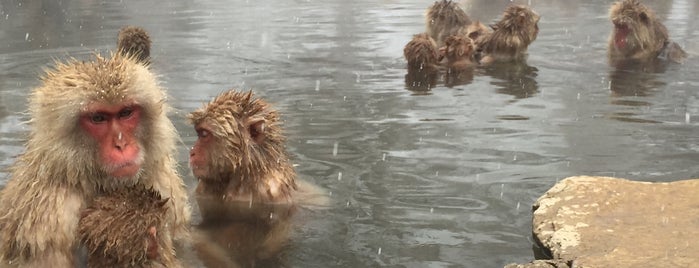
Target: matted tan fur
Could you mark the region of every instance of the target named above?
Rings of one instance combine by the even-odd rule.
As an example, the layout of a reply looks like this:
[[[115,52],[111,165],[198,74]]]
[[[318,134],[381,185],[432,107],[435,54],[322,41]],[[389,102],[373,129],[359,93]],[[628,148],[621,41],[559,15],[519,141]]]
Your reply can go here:
[[[281,123],[278,112],[262,99],[255,97],[252,92],[241,92],[233,90],[229,90],[215,97],[212,101],[188,115],[188,120],[196,127],[202,124],[207,125],[213,135],[215,146],[206,152],[208,156],[208,168],[209,172],[206,177],[199,177],[199,183],[196,190],[196,194],[219,197],[225,200],[231,200],[257,202],[292,202],[292,193],[297,189],[296,174],[288,157],[285,146],[285,138],[282,132]],[[255,141],[251,135],[252,123],[261,125],[261,129],[256,130],[261,138]]]
[[[458,32],[471,23],[471,21],[467,14],[459,7],[458,3],[450,0],[443,0],[439,1],[435,1],[433,5],[428,8],[425,13],[426,33],[436,41],[438,47],[442,47],[446,38],[451,35],[457,34]]]
[[[658,57],[663,57],[675,62],[681,62],[687,55],[685,51],[676,43],[669,41],[669,37],[667,29],[659,20],[656,16],[654,11],[636,0],[625,0],[614,3],[609,10],[609,15],[614,27],[609,39],[608,52],[609,56],[612,61],[629,59],[636,60],[645,60],[654,59]]]
[[[79,231],[82,243],[86,246],[88,255],[87,260],[87,267],[182,267],[176,258],[172,239],[168,232],[158,231],[167,229],[165,219],[168,207],[166,205],[168,199],[162,199],[158,193],[152,190],[139,187],[126,187],[96,198],[90,206],[82,212],[82,216],[79,222]],[[149,243],[156,243],[157,258],[148,258]],[[150,238],[149,229],[155,227],[156,233],[154,238]]]
[[[0,193],[0,267],[73,267],[75,260],[73,254],[79,243],[77,230],[80,211],[88,205],[98,191],[117,189],[129,184],[152,188],[169,201],[166,222],[176,237],[187,237],[190,213],[187,197],[183,182],[176,172],[175,149],[176,130],[166,115],[169,109],[164,90],[159,86],[155,76],[144,66],[132,58],[117,53],[105,58],[97,54],[92,61],[70,60],[66,63],[58,63],[42,77],[42,84],[31,92],[29,103],[30,129],[26,150],[10,168],[10,179]],[[109,177],[97,162],[96,142],[78,124],[80,113],[90,104],[118,104],[128,99],[139,105],[142,110],[140,125],[135,131],[144,157],[140,172],[134,178],[117,180]]]
[[[511,5],[506,8],[500,21],[491,26],[493,32],[485,35],[477,39],[476,46],[479,52],[478,58],[484,63],[488,63],[494,61],[500,61],[521,60],[525,58],[528,46],[537,38],[539,16],[527,6],[519,5]]]
[[[146,64],[150,63],[151,40],[149,35],[145,29],[137,26],[126,26],[121,28],[118,34],[117,41],[117,48],[119,52],[130,54],[136,57],[139,62]]]

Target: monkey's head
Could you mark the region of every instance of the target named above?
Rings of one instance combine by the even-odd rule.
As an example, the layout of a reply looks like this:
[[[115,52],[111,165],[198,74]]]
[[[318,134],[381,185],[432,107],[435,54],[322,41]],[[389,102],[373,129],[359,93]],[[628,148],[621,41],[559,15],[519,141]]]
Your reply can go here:
[[[467,59],[465,60],[469,60],[473,57],[474,49],[473,41],[468,37],[460,35],[453,35],[448,37],[445,41],[446,47],[446,57],[449,62],[452,62]]]
[[[135,26],[125,26],[119,31],[117,39],[117,48],[120,52],[129,54],[134,56],[142,63],[149,64],[151,43],[150,36],[143,28]]]
[[[439,59],[439,54],[436,42],[426,33],[421,33],[413,36],[413,39],[404,47],[404,55],[408,63],[408,67],[412,69],[419,70],[430,68],[438,63]]]
[[[169,199],[162,199],[158,192],[138,186],[121,188],[110,192],[106,195],[97,197],[89,207],[83,210],[78,226],[81,242],[88,249],[88,267],[106,267],[143,265],[156,260],[163,255],[167,258],[170,243],[162,242],[165,237],[157,231],[166,232],[165,219],[168,208],[167,203]]]
[[[81,62],[73,59],[66,63],[59,63],[42,77],[42,85],[31,93],[29,108],[33,126],[28,144],[27,151],[42,150],[37,161],[44,161],[47,170],[55,171],[57,183],[101,187],[110,187],[138,182],[140,177],[151,170],[143,168],[155,166],[163,161],[150,155],[170,156],[174,150],[174,128],[166,115],[165,92],[159,87],[154,75],[133,58],[115,52],[108,59],[96,54],[94,61]]]
[[[465,30],[465,35],[474,41],[490,33],[490,29],[483,24],[479,21],[476,21],[466,27]]]
[[[511,5],[505,9],[502,20],[493,26],[494,30],[500,29],[505,29],[518,35],[522,38],[523,45],[527,46],[536,39],[539,31],[538,24],[540,16],[527,6],[521,5]]]
[[[277,111],[273,110],[268,103],[261,99],[255,98],[252,92],[241,92],[230,90],[219,95],[203,107],[189,114],[187,119],[195,128],[198,138],[190,152],[190,165],[196,178],[204,180],[225,180],[230,179],[232,175],[241,179],[254,179],[266,174],[279,165],[279,161],[287,161],[284,145],[285,139],[282,133],[280,120]]]
[[[609,12],[610,19],[614,26],[610,39],[610,43],[616,50],[629,55],[644,49],[649,50],[660,50],[667,39],[667,31],[663,25],[659,23],[653,11],[641,3],[637,0],[623,0],[612,5]]]

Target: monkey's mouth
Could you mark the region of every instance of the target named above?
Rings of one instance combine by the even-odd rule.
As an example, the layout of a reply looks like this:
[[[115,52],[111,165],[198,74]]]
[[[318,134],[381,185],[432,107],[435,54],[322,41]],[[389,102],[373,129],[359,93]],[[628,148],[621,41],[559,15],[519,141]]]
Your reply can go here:
[[[139,172],[141,168],[141,165],[137,163],[133,162],[126,162],[117,165],[113,165],[108,168],[107,172],[112,176],[116,178],[130,178],[136,176]]]
[[[615,23],[614,26],[615,26],[615,30],[614,43],[615,47],[622,49],[626,47],[627,43],[627,37],[630,32],[630,29],[627,24],[621,23]]]

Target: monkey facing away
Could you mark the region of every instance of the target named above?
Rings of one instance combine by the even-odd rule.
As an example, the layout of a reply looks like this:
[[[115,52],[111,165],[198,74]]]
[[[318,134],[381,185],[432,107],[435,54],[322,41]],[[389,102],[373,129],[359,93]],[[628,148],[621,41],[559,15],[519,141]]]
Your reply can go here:
[[[458,3],[450,0],[438,0],[425,11],[426,33],[437,42],[437,47],[442,47],[447,37],[459,33],[465,27],[472,23],[467,14],[458,6]]]
[[[408,72],[405,77],[406,81],[406,87],[413,90],[426,90],[436,86],[439,68],[439,63],[442,57],[433,38],[426,33],[415,34],[412,39],[408,42],[404,48],[404,56],[407,61]]]
[[[622,60],[633,60],[646,61],[660,58],[669,60],[673,62],[681,63],[687,55],[685,51],[676,43],[670,41],[667,29],[659,20],[651,9],[642,4],[637,0],[623,0],[613,4],[609,12],[610,19],[614,26],[609,39],[608,52],[611,63]]]
[[[490,27],[493,29],[492,33],[487,33],[475,39],[478,52],[476,57],[481,63],[486,64],[496,61],[515,61],[525,59],[528,46],[536,39],[539,31],[538,24],[540,16],[528,7],[521,5],[510,5],[505,9],[502,19]]]
[[[117,50],[122,53],[126,53],[135,56],[139,62],[146,64],[150,63],[151,40],[149,35],[145,29],[137,26],[126,26],[121,28],[118,34],[117,41]]]
[[[89,205],[99,191],[117,190],[127,186],[136,186],[153,189],[164,198],[168,199],[165,220],[168,228],[158,232],[169,232],[178,239],[187,237],[190,213],[184,183],[176,172],[174,155],[176,131],[166,114],[169,109],[164,91],[148,68],[119,52],[107,57],[96,55],[92,61],[81,62],[76,60],[59,63],[42,77],[42,84],[31,92],[29,104],[30,132],[25,151],[10,168],[11,175],[5,187],[0,192],[0,267],[73,267],[76,262],[75,252],[79,246],[78,227],[81,211]]]
[[[158,193],[150,189],[135,187],[127,187],[98,196],[90,206],[82,212],[82,216],[79,222],[79,231],[82,243],[87,247],[87,267],[141,267],[145,268],[164,267],[182,267],[175,256],[172,239],[166,230],[165,219],[167,208],[167,199],[162,199]]]

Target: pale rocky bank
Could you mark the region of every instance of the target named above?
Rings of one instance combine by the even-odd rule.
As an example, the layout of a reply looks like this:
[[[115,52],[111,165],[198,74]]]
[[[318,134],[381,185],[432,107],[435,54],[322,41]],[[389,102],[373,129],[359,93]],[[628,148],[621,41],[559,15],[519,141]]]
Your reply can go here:
[[[555,185],[536,201],[533,207],[533,236],[550,260],[537,260],[527,264],[508,264],[505,268],[607,268],[641,267],[646,268],[699,267],[699,179],[662,183],[641,182],[609,177],[576,176],[564,179]]]

